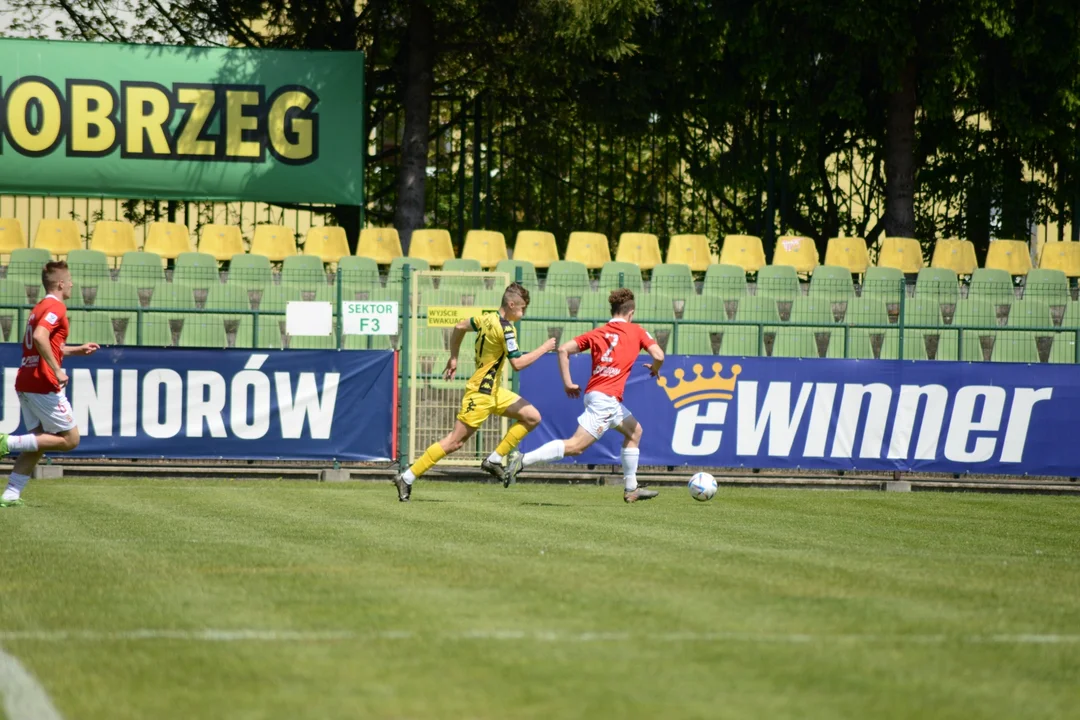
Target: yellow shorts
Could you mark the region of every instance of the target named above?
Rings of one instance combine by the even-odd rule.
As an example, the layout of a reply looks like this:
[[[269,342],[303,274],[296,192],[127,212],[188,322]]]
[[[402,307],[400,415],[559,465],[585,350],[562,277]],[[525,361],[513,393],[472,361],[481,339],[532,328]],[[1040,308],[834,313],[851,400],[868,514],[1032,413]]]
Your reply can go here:
[[[520,398],[518,394],[500,387],[491,395],[484,394],[474,391],[467,391],[463,399],[461,409],[456,418],[471,428],[479,428],[491,414],[501,416]]]

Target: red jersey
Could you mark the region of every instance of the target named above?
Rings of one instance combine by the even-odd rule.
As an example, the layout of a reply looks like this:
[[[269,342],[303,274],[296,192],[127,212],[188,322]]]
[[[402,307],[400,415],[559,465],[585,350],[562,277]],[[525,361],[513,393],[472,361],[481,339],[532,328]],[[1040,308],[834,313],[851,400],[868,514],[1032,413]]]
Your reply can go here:
[[[621,319],[613,319],[603,326],[577,337],[575,341],[580,351],[591,350],[592,356],[592,373],[585,392],[601,392],[622,401],[626,383],[633,365],[641,350],[646,349],[658,343],[644,329],[639,326]]]
[[[54,373],[47,363],[42,360],[32,338],[34,330],[39,327],[49,328],[51,351],[59,366],[62,362],[64,345],[69,332],[69,325],[65,303],[54,295],[48,295],[34,307],[29,316],[23,340],[23,354],[15,385],[16,391],[43,394],[53,393],[61,390]]]

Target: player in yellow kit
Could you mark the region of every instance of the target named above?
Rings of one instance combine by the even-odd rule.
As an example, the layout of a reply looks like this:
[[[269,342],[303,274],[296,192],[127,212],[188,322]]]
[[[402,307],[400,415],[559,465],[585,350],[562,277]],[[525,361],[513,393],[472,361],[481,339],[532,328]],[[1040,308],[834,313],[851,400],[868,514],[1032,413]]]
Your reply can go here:
[[[450,356],[443,376],[448,381],[455,376],[460,348],[466,332],[473,331],[477,333],[475,344],[476,371],[467,383],[462,405],[453,429],[448,435],[428,448],[420,459],[394,479],[400,502],[409,502],[413,482],[446,456],[460,449],[490,415],[500,415],[516,420],[492,454],[482,462],[481,469],[504,482],[503,460],[541,420],[540,412],[526,400],[500,385],[504,366],[508,362],[514,370],[519,372],[535,362],[540,356],[555,349],[556,340],[550,339],[532,352],[521,354],[513,325],[523,317],[529,302],[529,292],[521,285],[513,282],[504,292],[500,309],[496,312],[484,313],[462,321],[455,326],[450,342]]]

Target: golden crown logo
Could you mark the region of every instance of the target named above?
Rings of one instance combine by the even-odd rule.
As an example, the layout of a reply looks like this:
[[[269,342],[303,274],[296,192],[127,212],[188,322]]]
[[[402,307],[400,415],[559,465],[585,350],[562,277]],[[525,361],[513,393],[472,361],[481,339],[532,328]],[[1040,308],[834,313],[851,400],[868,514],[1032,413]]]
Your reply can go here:
[[[731,376],[726,378],[719,376],[724,365],[715,362],[712,366],[713,376],[703,377],[703,365],[695,364],[692,369],[695,375],[695,380],[684,380],[685,373],[683,369],[676,369],[674,374],[677,384],[669,389],[667,378],[660,376],[657,380],[658,385],[664,389],[669,398],[677,409],[693,403],[716,399],[731,400],[735,390],[737,378],[742,368],[738,364],[731,366]]]

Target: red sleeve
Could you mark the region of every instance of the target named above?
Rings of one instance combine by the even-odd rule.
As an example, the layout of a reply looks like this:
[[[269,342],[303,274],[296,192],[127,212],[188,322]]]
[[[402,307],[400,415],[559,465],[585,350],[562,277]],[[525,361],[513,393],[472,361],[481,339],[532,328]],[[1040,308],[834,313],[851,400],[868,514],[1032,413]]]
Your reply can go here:
[[[594,330],[583,334],[574,339],[577,344],[579,352],[582,352],[591,348],[593,343],[593,339],[596,331]]]
[[[57,303],[44,308],[41,317],[37,318],[34,328],[43,326],[50,330],[54,330],[66,314],[66,307]]]
[[[659,343],[642,327],[638,326],[639,333],[640,347],[646,350],[650,347]]]

